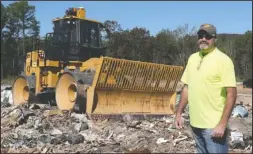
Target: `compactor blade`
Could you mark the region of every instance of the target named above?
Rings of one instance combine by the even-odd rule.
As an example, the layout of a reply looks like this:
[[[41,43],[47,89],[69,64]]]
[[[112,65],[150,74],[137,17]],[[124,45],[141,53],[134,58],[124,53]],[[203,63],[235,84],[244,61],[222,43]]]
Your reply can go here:
[[[174,109],[176,98],[176,86],[183,72],[183,67],[135,61],[104,57],[92,60],[88,63],[83,63],[82,67],[86,67],[86,72],[75,72],[75,71],[63,73],[59,79],[56,88],[56,101],[60,110],[68,110],[75,109],[76,105],[78,106],[79,110],[91,115],[111,116],[128,114],[139,115],[156,115],[160,116],[174,114]],[[94,70],[94,75],[89,74],[87,70]]]
[[[181,76],[183,71],[183,67],[179,66],[173,66],[160,64],[118,59],[105,57],[101,59],[101,66],[96,69],[96,74],[94,78],[92,86],[87,89],[87,103],[86,110],[89,114],[116,115],[126,114],[130,114],[163,115],[174,114],[174,109],[176,98],[176,87],[179,80]]]

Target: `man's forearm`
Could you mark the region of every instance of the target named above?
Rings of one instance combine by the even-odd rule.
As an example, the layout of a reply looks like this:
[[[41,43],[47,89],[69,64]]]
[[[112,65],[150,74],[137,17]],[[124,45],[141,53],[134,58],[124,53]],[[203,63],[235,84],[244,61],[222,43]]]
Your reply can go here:
[[[227,88],[227,97],[225,106],[223,112],[220,122],[220,124],[226,126],[228,122],[229,118],[231,114],[236,101],[236,99],[237,93],[236,88]]]
[[[185,85],[181,93],[181,95],[178,108],[176,114],[177,115],[181,115],[182,114],[184,109],[186,106],[188,102],[188,87],[189,86]]]

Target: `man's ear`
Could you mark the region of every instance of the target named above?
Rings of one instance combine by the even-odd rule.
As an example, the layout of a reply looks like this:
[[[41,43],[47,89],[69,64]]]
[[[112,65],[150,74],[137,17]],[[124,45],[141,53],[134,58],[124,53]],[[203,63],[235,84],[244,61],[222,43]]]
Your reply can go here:
[[[218,39],[216,38],[214,38],[214,44],[216,47]]]

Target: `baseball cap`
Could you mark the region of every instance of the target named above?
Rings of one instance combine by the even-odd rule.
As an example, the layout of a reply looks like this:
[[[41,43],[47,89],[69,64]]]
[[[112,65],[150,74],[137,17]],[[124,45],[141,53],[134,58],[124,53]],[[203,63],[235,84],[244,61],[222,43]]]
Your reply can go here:
[[[199,29],[197,34],[198,34],[202,31],[204,31],[208,33],[210,35],[214,37],[216,37],[216,27],[214,25],[210,24],[202,24]]]

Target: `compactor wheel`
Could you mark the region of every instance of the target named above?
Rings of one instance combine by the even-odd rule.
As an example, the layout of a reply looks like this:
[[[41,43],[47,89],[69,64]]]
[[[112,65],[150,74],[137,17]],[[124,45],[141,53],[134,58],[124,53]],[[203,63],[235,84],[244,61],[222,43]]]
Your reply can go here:
[[[12,92],[13,102],[15,105],[19,105],[23,104],[28,103],[29,97],[30,95],[29,90],[29,86],[27,81],[25,77],[23,76],[19,76],[15,81],[12,87]]]
[[[67,73],[64,73],[59,79],[56,86],[56,90],[55,94],[56,100],[57,105],[60,110],[69,110],[73,109],[74,106],[77,98],[77,86],[76,82],[74,78],[71,74]]]

